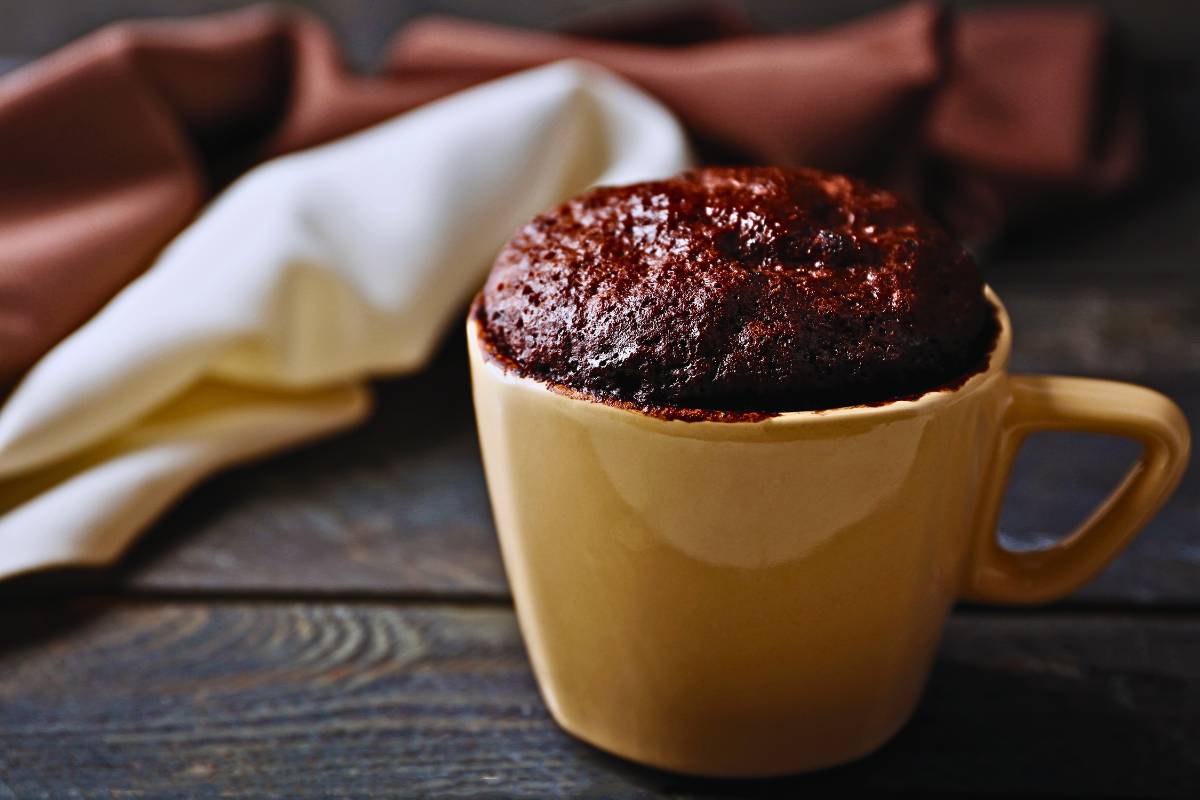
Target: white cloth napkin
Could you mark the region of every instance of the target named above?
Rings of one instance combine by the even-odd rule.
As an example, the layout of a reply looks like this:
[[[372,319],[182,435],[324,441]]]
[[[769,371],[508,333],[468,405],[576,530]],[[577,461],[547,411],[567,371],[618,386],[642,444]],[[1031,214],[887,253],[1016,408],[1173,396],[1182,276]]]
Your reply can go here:
[[[328,145],[266,163],[238,180],[165,249],[149,270],[37,364],[0,409],[0,578],[53,565],[98,565],[110,562],[179,495],[216,469],[351,425],[369,411],[366,376],[418,370],[483,278],[495,252],[517,226],[543,209],[594,184],[616,184],[665,176],[686,167],[690,155],[683,130],[666,109],[636,89],[594,66],[564,61],[481,85]]]

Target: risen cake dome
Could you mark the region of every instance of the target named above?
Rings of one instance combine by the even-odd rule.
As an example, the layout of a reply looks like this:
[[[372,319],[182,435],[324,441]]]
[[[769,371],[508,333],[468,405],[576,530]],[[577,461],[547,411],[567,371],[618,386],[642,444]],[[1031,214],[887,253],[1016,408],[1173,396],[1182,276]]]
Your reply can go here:
[[[494,351],[522,373],[602,398],[645,407],[774,412],[861,404],[918,394],[952,381],[982,364],[994,336],[994,314],[984,296],[981,276],[971,256],[937,225],[892,194],[844,176],[805,169],[759,168],[706,168],[663,181],[596,189],[540,216],[521,228],[499,254],[476,309]]]

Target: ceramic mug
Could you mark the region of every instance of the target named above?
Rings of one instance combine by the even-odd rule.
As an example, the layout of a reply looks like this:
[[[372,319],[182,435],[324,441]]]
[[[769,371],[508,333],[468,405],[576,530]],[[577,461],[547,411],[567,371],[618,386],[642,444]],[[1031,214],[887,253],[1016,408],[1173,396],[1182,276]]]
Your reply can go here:
[[[559,391],[505,369],[486,354],[473,314],[467,330],[475,407],[492,508],[521,629],[545,703],[562,728],[599,748],[655,767],[710,776],[768,776],[823,768],[860,757],[886,742],[910,717],[926,680],[947,614],[957,600],[1032,604],[1061,598],[1094,576],[1160,508],[1180,480],[1189,452],[1189,429],[1177,405],[1152,389],[1079,377],[1008,375],[1011,322],[989,288],[1002,327],[987,366],[958,387],[881,405],[786,413],[754,422],[665,420]],[[1001,548],[994,531],[1010,466],[1024,435],[1045,429],[1090,431],[1131,437],[1144,447],[1128,476],[1086,522],[1050,549],[1017,553]]]

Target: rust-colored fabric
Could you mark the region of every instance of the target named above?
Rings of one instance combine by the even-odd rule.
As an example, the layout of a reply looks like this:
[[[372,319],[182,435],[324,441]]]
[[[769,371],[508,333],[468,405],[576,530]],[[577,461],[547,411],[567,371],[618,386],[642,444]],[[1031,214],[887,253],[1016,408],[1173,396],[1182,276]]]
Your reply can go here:
[[[967,236],[986,237],[1018,209],[1032,209],[1112,191],[1135,175],[1141,150],[1137,115],[1125,97],[1111,97],[1105,21],[1090,10],[1009,9],[948,18],[934,6],[918,2],[846,25],[812,33],[752,37],[742,17],[718,5],[656,21],[595,20],[588,37],[514,30],[451,19],[420,20],[398,33],[380,76],[356,77],[342,65],[337,46],[323,24],[300,12],[271,6],[183,21],[127,23],[107,28],[0,80],[0,384],[9,384],[134,277],[219,186],[262,158],[325,142],[474,83],[560,58],[580,57],[602,64],[653,93],[674,110],[708,152],[726,159],[812,165],[855,172],[909,191]]]
[[[425,85],[430,96],[518,69],[566,57],[580,57],[608,67],[653,94],[675,111],[691,132],[739,157],[786,164],[814,164],[838,170],[858,169],[891,146],[903,125],[942,75],[943,50],[937,42],[942,15],[934,6],[918,4],[819,33],[732,38],[674,48],[579,39],[500,28],[461,20],[433,18],[414,23],[397,35],[388,60],[389,76],[412,85]]]

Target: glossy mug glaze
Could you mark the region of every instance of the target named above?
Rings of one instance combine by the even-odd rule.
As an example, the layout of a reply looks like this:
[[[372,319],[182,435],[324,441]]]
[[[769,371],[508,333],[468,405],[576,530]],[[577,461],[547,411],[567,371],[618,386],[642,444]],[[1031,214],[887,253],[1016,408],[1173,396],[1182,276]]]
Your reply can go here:
[[[1007,374],[1012,329],[1002,306],[989,288],[1002,327],[987,367],[958,387],[881,405],[786,413],[753,422],[671,421],[561,392],[505,369],[486,354],[475,319],[468,320],[468,344],[479,433],[494,516],[523,637],[546,704],[562,728],[605,750],[659,768],[712,776],[768,776],[823,768],[862,756],[886,742],[910,717],[926,680],[947,614],[956,600],[1019,603],[1051,601],[1079,587],[1105,565],[1163,504],[1181,477],[1190,448],[1186,421],[1170,399],[1143,387],[1101,380]],[[994,529],[1010,465],[1024,435],[1042,429],[1096,431],[1135,438],[1145,446],[1141,457],[1115,492],[1081,527],[1049,550],[1016,554],[1000,548]]]

